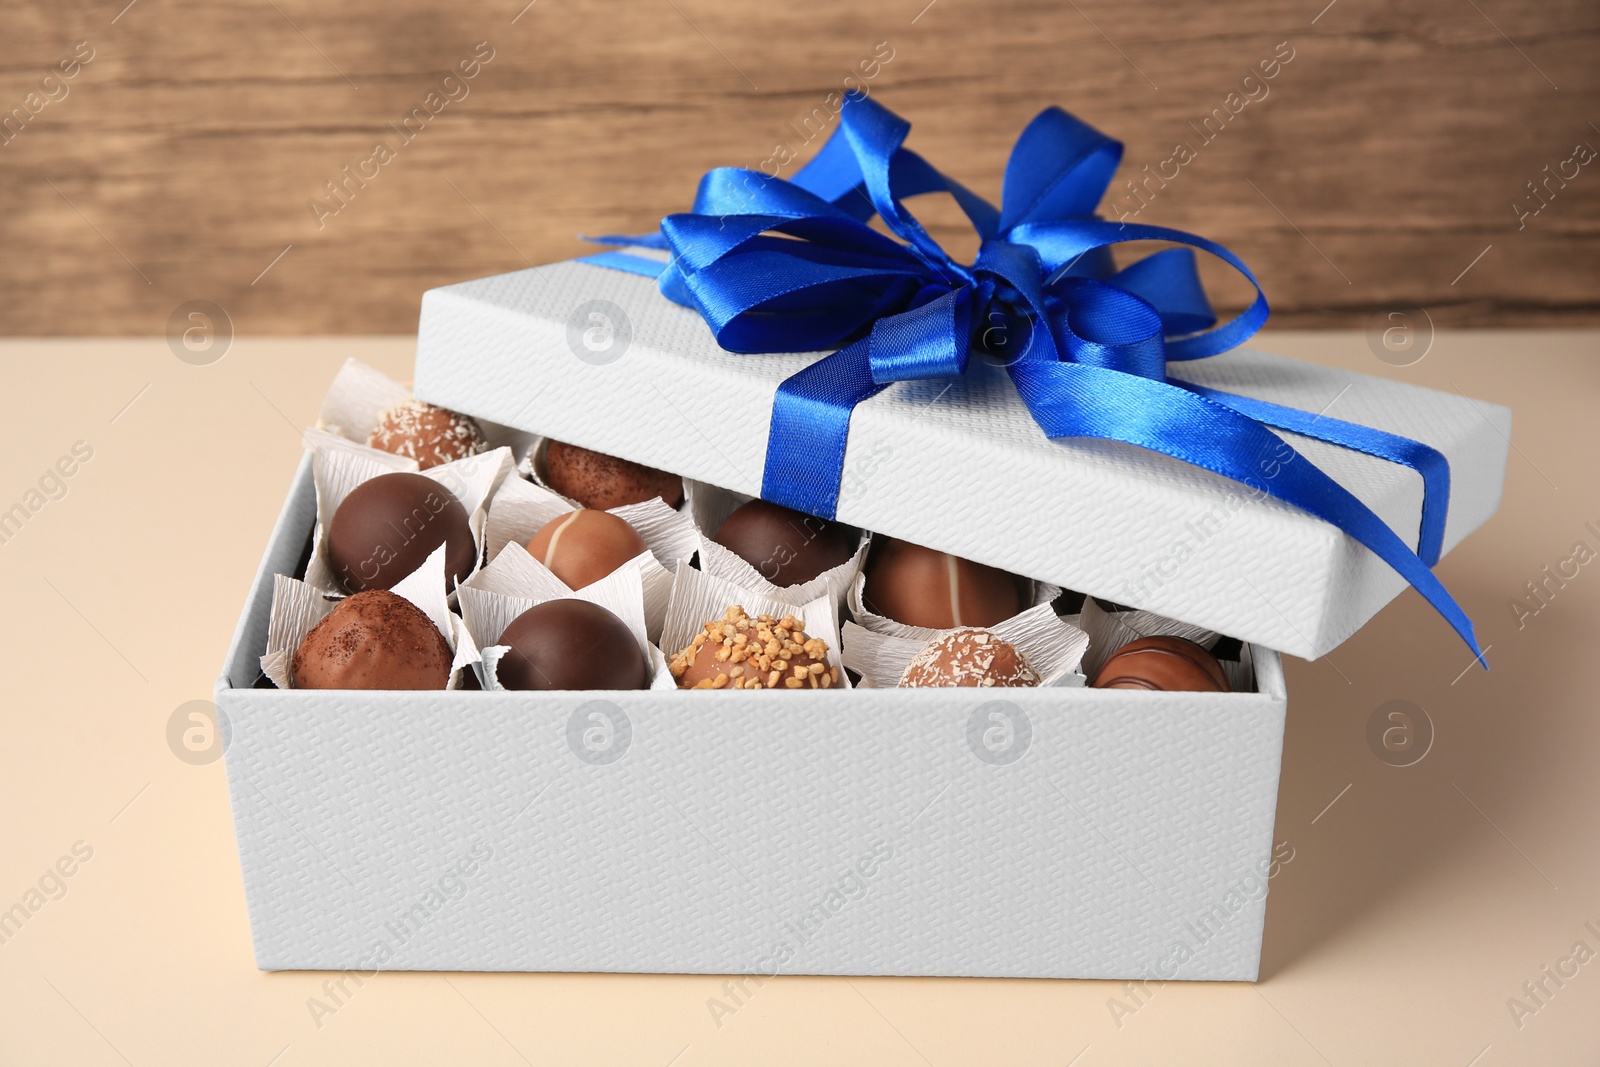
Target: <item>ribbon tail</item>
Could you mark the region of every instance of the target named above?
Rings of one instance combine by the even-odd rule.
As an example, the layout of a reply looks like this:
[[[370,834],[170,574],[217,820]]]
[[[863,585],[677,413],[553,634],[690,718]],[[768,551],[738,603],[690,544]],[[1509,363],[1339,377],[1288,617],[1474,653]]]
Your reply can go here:
[[[1229,393],[1173,378],[1172,384],[1230,408],[1258,422],[1299,435],[1338,445],[1411,468],[1422,477],[1424,492],[1416,554],[1429,567],[1436,565],[1442,553],[1451,482],[1449,462],[1442,453],[1420,442],[1373,428]]]
[[[1368,548],[1416,588],[1460,636],[1487,670],[1471,621],[1424,562],[1372,510],[1272,432],[1241,413],[1176,386],[1095,367],[1042,361],[1022,361],[1007,368],[1033,415],[1049,437],[1092,437],[1134,444],[1207,469],[1305,511],[1330,523]]]
[[[817,517],[834,519],[844,474],[844,460],[850,420],[854,406],[885,388],[873,381],[870,357],[871,338],[864,338],[796,372],[780,384],[773,403],[761,494],[762,498]]]

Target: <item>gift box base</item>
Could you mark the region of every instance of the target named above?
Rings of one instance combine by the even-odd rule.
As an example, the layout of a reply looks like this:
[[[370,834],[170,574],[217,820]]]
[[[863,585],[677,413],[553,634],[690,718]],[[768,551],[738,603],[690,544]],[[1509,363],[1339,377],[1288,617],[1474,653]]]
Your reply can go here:
[[[275,572],[293,571],[315,519],[309,464],[301,466],[242,617],[216,697],[257,963],[262,969],[487,970],[1254,980],[1258,969],[1268,875],[1293,852],[1274,854],[1273,825],[1287,699],[1277,654],[1255,646],[1257,693],[1213,694],[1056,689],[731,693],[400,693],[283,691],[256,687]]]

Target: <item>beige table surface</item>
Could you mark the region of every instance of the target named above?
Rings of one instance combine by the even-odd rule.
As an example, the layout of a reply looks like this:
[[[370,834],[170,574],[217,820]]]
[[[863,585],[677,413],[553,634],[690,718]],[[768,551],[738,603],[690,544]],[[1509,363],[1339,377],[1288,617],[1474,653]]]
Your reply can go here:
[[[1600,962],[1576,962],[1574,942],[1600,953],[1600,562],[1585,566],[1520,626],[1509,601],[1582,542],[1600,551],[1600,333],[1442,333],[1420,364],[1396,369],[1377,360],[1360,333],[1267,334],[1259,347],[1510,404],[1516,433],[1501,512],[1441,563],[1440,574],[1476,620],[1494,671],[1467,670],[1468,653],[1414,593],[1405,595],[1323,662],[1289,662],[1290,708],[1275,837],[1295,850],[1270,891],[1260,984],[1171,984],[1134,996],[1115,982],[782,977],[765,985],[719,1026],[707,1008],[725,980],[700,976],[379,974],[318,1022],[307,1002],[323,995],[324,974],[255,970],[222,766],[184,763],[168,745],[168,721],[182,703],[208,697],[253,571],[328,380],[351,354],[405,377],[411,339],[239,339],[211,366],[181,363],[162,340],[1,343],[0,511],[21,500],[74,444],[93,454],[0,550],[5,701],[0,742],[0,910],[45,884],[44,904],[0,945],[0,1062],[26,1064],[606,1063],[656,1066],[765,1063],[954,1064],[1571,1064],[1600,1062]],[[1382,763],[1365,740],[1369,716],[1391,699],[1416,703],[1435,726],[1433,748],[1413,767]],[[1542,980],[1549,994],[1530,1001],[1523,984]],[[1559,986],[1543,968],[1577,970]],[[47,876],[64,856],[72,877]]]

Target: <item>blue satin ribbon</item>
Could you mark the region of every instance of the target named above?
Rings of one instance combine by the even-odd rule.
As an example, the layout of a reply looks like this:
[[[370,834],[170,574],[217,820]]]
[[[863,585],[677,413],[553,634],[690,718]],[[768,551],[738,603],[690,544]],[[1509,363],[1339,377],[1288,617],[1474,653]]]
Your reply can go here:
[[[1440,557],[1450,490],[1448,461],[1436,449],[1396,435],[1167,377],[1169,363],[1201,359],[1236,348],[1256,332],[1269,315],[1265,296],[1250,269],[1228,249],[1204,238],[1169,228],[1106,221],[1093,214],[1121,159],[1122,145],[1056,107],[1040,113],[1020,135],[1006,167],[1001,208],[996,208],[902,146],[910,125],[874,101],[852,94],[841,111],[839,127],[815,157],[788,181],[743,168],[716,168],[703,176],[691,212],[666,216],[658,234],[597,240],[669,249],[669,264],[610,251],[586,261],[656,277],[662,294],[701,313],[722,348],[743,354],[838,349],[783,382],[775,395],[761,496],[813,515],[834,518],[853,407],[894,382],[963,376],[975,348],[1002,362],[1035,421],[1049,438],[1089,437],[1135,444],[1220,474],[1326,520],[1373,551],[1423,594],[1482,661],[1471,622],[1429,569]],[[1273,428],[1324,441],[1410,467],[1423,478],[1424,499],[1415,551],[1358,499],[1294,450]],[[982,241],[973,264],[960,263],[945,253],[904,205],[905,198],[936,191],[951,195]],[[1223,260],[1251,283],[1256,295],[1244,312],[1219,325],[1199,280],[1194,248]],[[1131,240],[1177,245],[1117,270],[1110,249]],[[892,237],[867,224],[876,215]]]

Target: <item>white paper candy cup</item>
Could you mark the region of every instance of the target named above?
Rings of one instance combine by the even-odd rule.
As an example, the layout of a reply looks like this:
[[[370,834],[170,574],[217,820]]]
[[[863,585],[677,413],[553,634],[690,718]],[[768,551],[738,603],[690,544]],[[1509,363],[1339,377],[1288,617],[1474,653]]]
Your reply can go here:
[[[1047,601],[997,625],[983,628],[1014,646],[1041,677],[1040,686],[1083,686],[1086,681],[1078,669],[1091,640],[1088,633],[1055,615]],[[843,626],[843,663],[861,675],[861,688],[896,688],[908,664],[923,648],[945,634],[969,627],[927,632],[927,636],[892,635],[871,630],[848,621]]]
[[[1142,637],[1159,636],[1181,637],[1212,650],[1221,638],[1215,632],[1166,618],[1148,611],[1107,612],[1091,597],[1084,601],[1079,624],[1090,636],[1091,644],[1083,665],[1085,675],[1092,679],[1110,656],[1127,644]],[[1233,692],[1250,692],[1254,690],[1254,675],[1249,644],[1243,644],[1239,661],[1218,660]]]
[[[846,592],[859,573],[868,548],[869,538],[863,533],[860,546],[850,560],[825,572],[808,582],[786,587],[776,586],[754,566],[713,540],[712,536],[732,511],[750,498],[704,483],[685,482],[689,507],[699,531],[700,568],[703,572],[786,605],[790,610],[820,598],[826,598],[834,605],[836,614]]]
[[[365,449],[381,415],[390,408],[412,397],[410,388],[393,380],[377,369],[352,358],[347,360],[335,377],[323,401],[316,428]],[[534,435],[498,424],[475,418],[490,450],[507,446],[518,461],[530,454],[537,439]]]

